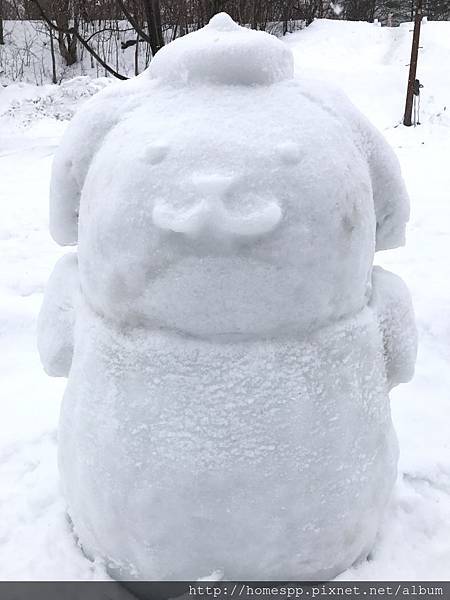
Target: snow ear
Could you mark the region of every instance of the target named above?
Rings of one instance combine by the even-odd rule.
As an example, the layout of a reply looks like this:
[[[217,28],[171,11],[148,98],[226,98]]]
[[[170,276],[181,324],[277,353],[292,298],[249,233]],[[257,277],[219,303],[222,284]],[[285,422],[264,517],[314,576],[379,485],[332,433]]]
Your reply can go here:
[[[371,124],[364,122],[364,136],[370,172],[376,218],[376,251],[391,249],[405,245],[405,230],[410,214],[408,193],[402,175],[399,161],[394,151],[381,134]]]
[[[38,349],[43,367],[48,375],[56,377],[68,377],[72,361],[74,341],[74,332],[77,298],[79,294],[79,280],[77,254],[70,253],[65,255],[57,262],[46,287],[43,304],[38,319],[37,341]]]
[[[50,190],[50,232],[55,241],[61,245],[76,245],[78,240],[78,217],[80,209],[80,200],[85,180],[93,159],[110,130],[114,127],[128,108],[133,105],[130,98],[139,97],[135,93],[135,83],[132,79],[117,87],[105,88],[87,101],[75,115],[64,134],[53,161]]]

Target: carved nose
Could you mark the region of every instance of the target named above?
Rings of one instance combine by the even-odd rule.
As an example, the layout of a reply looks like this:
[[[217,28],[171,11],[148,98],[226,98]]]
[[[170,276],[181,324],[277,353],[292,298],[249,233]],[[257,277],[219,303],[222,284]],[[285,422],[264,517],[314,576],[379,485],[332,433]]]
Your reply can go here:
[[[244,237],[259,236],[269,233],[278,225],[282,214],[279,205],[273,201],[264,203],[258,202],[254,208],[249,210],[229,211],[224,202],[225,195],[234,181],[232,177],[202,175],[193,177],[192,181],[200,200],[191,207],[176,209],[165,203],[157,203],[153,210],[153,223],[161,229],[181,233],[194,238],[204,235],[214,235],[222,237]]]
[[[214,175],[194,174],[192,178],[192,184],[201,197],[222,199],[235,181],[235,178],[231,176],[219,175]]]

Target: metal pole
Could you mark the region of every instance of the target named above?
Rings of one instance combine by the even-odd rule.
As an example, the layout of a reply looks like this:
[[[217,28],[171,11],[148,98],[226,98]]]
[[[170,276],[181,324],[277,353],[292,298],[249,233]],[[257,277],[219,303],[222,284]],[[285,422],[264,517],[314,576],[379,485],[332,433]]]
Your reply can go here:
[[[414,88],[414,84],[416,77],[418,54],[421,22],[422,18],[422,0],[417,0],[416,5],[413,38],[412,44],[410,65],[408,83],[406,100],[403,124],[406,126],[412,126],[412,121],[411,119],[412,115]]]

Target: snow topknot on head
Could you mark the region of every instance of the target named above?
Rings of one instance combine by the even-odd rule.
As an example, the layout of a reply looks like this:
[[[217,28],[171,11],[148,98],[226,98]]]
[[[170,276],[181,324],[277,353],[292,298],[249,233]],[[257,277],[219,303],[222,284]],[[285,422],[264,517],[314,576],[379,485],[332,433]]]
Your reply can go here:
[[[233,21],[233,20],[226,12],[218,13],[211,18],[209,22],[208,27],[217,31],[235,31],[239,29],[239,25]]]
[[[148,70],[148,75],[165,83],[177,85],[203,84],[236,85],[268,85],[294,77],[293,54],[286,45],[275,37],[265,32],[248,29],[237,25],[227,13],[217,13],[204,28],[178,39],[161,49],[154,58]]]

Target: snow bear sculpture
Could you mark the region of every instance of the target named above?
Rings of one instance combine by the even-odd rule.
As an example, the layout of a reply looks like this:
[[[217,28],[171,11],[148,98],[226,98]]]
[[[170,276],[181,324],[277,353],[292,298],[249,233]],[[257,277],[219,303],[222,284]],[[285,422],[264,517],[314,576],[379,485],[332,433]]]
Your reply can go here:
[[[51,187],[50,230],[57,243],[79,247],[59,261],[49,282],[39,322],[39,350],[48,374],[68,377],[59,430],[59,465],[70,519],[86,555],[102,557],[116,579],[193,580],[221,570],[225,579],[329,579],[369,553],[396,475],[397,445],[391,422],[388,389],[411,378],[415,359],[415,330],[408,290],[399,278],[373,265],[374,251],[403,245],[408,199],[394,152],[342,94],[326,85],[294,76],[292,52],[271,35],[239,27],[225,14],[217,14],[204,29],[174,41],[158,53],[147,70],[133,80],[110,86],[91,99],[74,118],[55,157]]]

